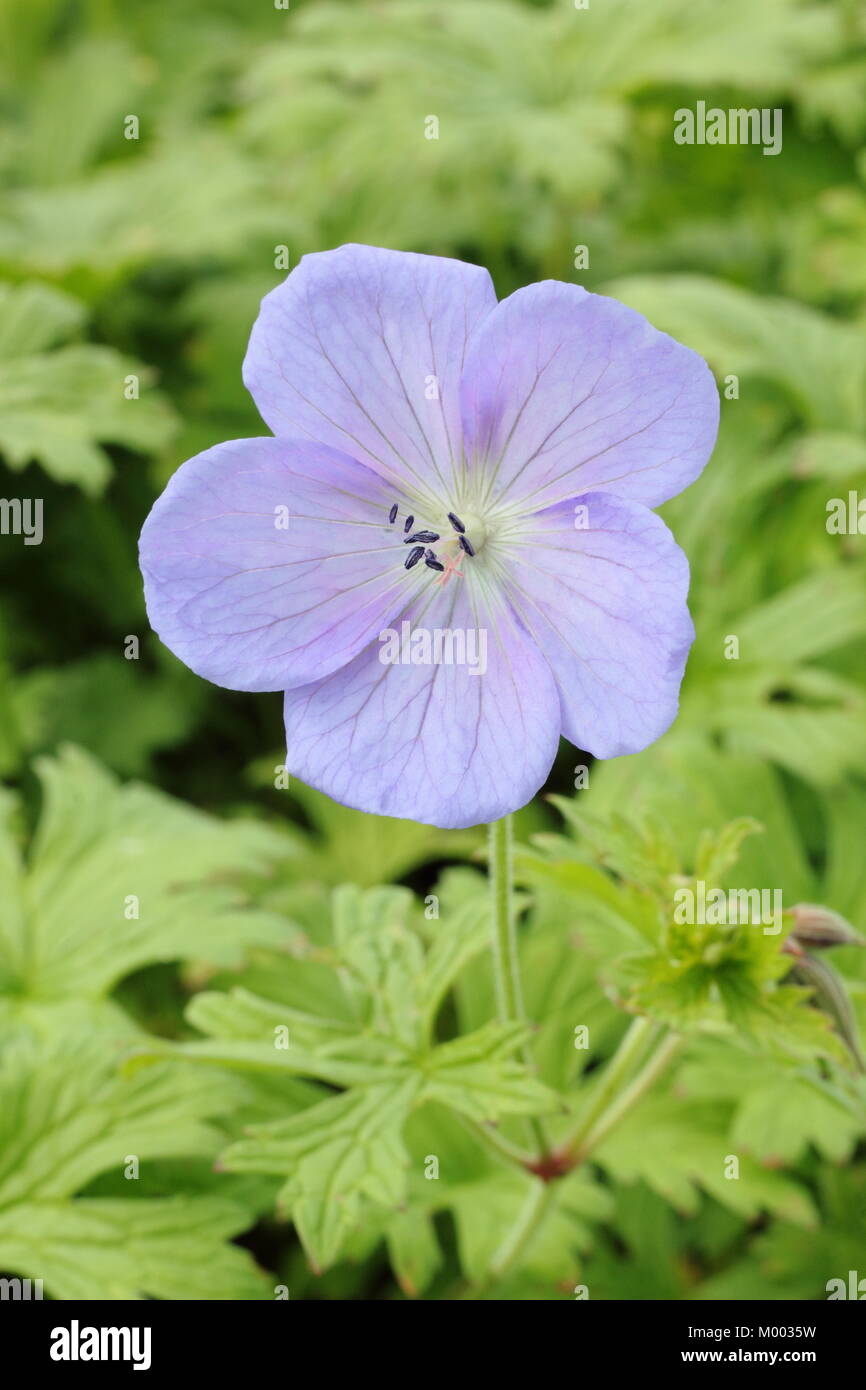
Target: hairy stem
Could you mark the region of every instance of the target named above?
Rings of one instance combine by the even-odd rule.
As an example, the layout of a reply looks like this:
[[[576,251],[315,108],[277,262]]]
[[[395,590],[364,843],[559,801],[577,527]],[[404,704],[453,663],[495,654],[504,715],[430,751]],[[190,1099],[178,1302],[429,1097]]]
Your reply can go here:
[[[509,815],[489,826],[489,876],[491,896],[492,945],[497,1011],[501,1022],[525,1022],[525,1015],[520,976],[516,926],[513,901],[513,840],[512,817]],[[549,1148],[541,1122],[533,1118],[528,1124],[542,1156]],[[524,1061],[531,1065],[532,1057],[527,1047],[523,1052]]]
[[[528,1193],[525,1205],[514,1225],[493,1257],[489,1271],[490,1282],[502,1279],[518,1262],[529,1244],[542,1225],[553,1200],[553,1187],[538,1184]]]
[[[518,960],[516,927],[513,907],[512,866],[512,818],[509,814],[503,819],[492,823],[489,828],[489,873],[490,879],[493,935],[492,939],[498,1016],[503,1022],[524,1021],[524,1012]]]
[[[586,1110],[582,1113],[575,1129],[563,1142],[562,1149],[569,1152],[579,1150],[585,1137],[592,1129],[600,1115],[605,1111],[653,1038],[661,1030],[647,1018],[639,1017],[632,1021],[614,1054],[603,1068],[597,1088]]]
[[[509,1140],[493,1126],[476,1121],[453,1110],[453,1114],[465,1129],[477,1139],[492,1153],[521,1169],[526,1169],[533,1161],[533,1155]]]
[[[599,1113],[589,1126],[582,1125],[579,1133],[571,1138],[560,1152],[572,1168],[586,1159],[621,1121],[643,1098],[663,1073],[682,1044],[682,1037],[669,1032],[638,1073],[632,1080],[614,1095],[610,1103]]]

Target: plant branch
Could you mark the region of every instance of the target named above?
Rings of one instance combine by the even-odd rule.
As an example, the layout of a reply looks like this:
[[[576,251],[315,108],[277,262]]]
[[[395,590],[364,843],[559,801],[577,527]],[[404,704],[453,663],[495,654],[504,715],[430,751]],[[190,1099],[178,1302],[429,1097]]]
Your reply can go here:
[[[489,826],[489,868],[493,934],[492,943],[498,1016],[502,1022],[525,1021],[519,971],[516,926],[514,917],[512,876],[513,872],[512,819],[510,815]]]
[[[455,1110],[450,1111],[471,1135],[482,1143],[487,1149],[514,1166],[525,1169],[533,1162],[533,1155],[509,1140],[495,1127],[473,1119]]]
[[[588,1128],[582,1127],[580,1133],[558,1152],[569,1168],[577,1166],[587,1158],[620,1122],[643,1098],[663,1073],[683,1042],[682,1036],[669,1033],[636,1076],[613,1099]]]
[[[510,814],[489,826],[489,876],[491,895],[492,946],[498,1018],[503,1022],[526,1022],[520,976],[516,926],[513,898],[513,837],[512,818]],[[542,1158],[549,1150],[544,1128],[538,1119],[530,1119],[529,1124]],[[523,1051],[523,1061],[532,1066],[531,1051],[527,1046]]]
[[[662,1029],[643,1016],[633,1019],[613,1055],[603,1068],[597,1087],[575,1128],[566,1138],[560,1147],[566,1151],[578,1150],[584,1139],[611,1102],[643,1053]]]

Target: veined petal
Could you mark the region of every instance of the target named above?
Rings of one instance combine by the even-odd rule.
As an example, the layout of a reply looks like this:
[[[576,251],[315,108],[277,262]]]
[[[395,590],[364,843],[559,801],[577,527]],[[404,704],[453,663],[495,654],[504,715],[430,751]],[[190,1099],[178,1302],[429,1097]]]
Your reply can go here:
[[[425,631],[433,644],[436,630],[462,633],[479,657],[486,643],[486,661],[476,660],[476,675],[469,664],[384,664],[382,642],[368,648],[346,668],[305,689],[289,691],[285,700],[288,771],[344,804],[362,810],[456,829],[496,819],[525,804],[545,781],[559,744],[560,714],[557,690],[546,661],[496,596],[486,604],[461,581],[452,581],[446,589],[431,588],[405,615],[414,634]]]
[[[351,454],[385,477],[399,480],[419,498],[450,496],[462,457],[459,386],[468,336],[497,303],[487,270],[454,260],[348,244],[336,250],[306,255],[283,283],[264,298],[244,363],[244,380],[262,416],[275,434],[314,439]]]
[[[259,437],[217,445],[188,461],[177,471],[147,517],[141,536],[140,557],[149,621],[163,642],[193,671],[216,684],[238,690],[279,690],[316,680],[351,660],[420,586],[418,577],[404,571],[400,527],[387,523],[395,492],[364,465],[325,446]]]
[[[588,293],[576,285],[547,281],[519,290],[501,303],[474,333],[468,351],[462,391],[465,448],[472,464],[487,474],[487,495],[498,502],[515,503],[535,510],[587,491],[607,491],[655,507],[696,479],[712,451],[718,427],[719,399],[714,379],[702,358],[667,335],[658,332],[641,315],[613,299]]]
[[[597,492],[558,505],[529,518],[510,548],[508,593],[514,608],[546,657],[559,686],[564,737],[599,758],[639,752],[660,736],[676,716],[680,684],[694,631],[686,602],[689,578],[688,562],[661,519],[642,505]]]

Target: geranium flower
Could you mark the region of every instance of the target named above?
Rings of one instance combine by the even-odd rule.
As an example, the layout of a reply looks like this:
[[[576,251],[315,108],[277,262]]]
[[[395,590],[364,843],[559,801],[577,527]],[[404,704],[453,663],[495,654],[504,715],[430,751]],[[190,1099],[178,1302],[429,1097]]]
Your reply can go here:
[[[305,257],[284,283],[264,298],[244,364],[244,380],[273,436],[219,444],[183,464],[156,503],[142,529],[141,556],[149,620],[165,644],[193,670],[218,685],[245,691],[284,690],[288,771],[348,806],[451,828],[493,820],[528,802],[550,773],[560,735],[601,759],[637,752],[658,738],[674,719],[685,661],[694,633],[687,607],[688,565],[664,523],[650,510],[694,481],[714,447],[719,407],[715,383],[701,358],[616,301],[558,281],[539,282],[498,303],[487,271],[453,260],[351,245]],[[485,670],[460,658],[467,634],[485,637]],[[423,657],[439,631],[439,660]]]

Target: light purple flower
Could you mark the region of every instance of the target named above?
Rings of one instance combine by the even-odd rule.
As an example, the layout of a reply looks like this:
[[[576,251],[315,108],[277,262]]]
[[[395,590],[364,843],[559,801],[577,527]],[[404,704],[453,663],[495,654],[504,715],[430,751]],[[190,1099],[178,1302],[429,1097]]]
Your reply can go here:
[[[718,425],[718,391],[703,360],[618,302],[567,283],[542,281],[498,303],[487,271],[458,261],[351,245],[309,256],[263,301],[244,365],[244,380],[274,436],[219,444],[181,466],[142,528],[141,555],[149,620],[165,644],[194,671],[221,686],[246,691],[284,690],[288,771],[348,806],[452,828],[493,820],[528,802],[549,774],[561,735],[601,759],[638,752],[672,723],[693,628],[687,607],[688,563],[653,508],[694,481],[711,453]],[[401,637],[397,662],[386,660],[385,632]]]

